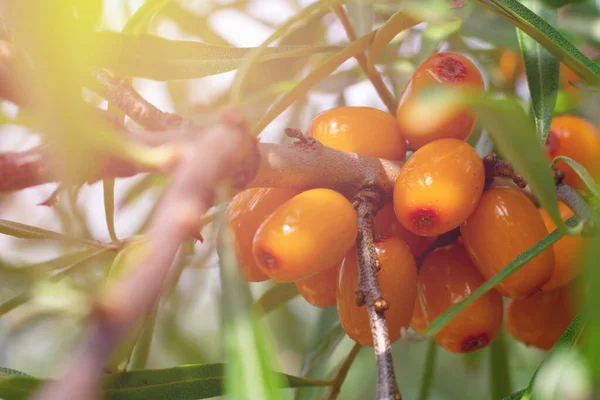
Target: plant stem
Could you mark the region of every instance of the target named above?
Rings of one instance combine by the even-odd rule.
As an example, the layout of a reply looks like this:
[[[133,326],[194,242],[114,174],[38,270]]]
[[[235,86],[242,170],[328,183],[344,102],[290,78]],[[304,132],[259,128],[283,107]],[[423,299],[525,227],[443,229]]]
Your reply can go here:
[[[401,399],[396,380],[387,325],[384,314],[388,303],[382,298],[377,278],[377,270],[378,260],[373,240],[373,216],[381,206],[381,196],[372,190],[366,188],[356,196],[355,206],[357,211],[359,230],[356,242],[358,266],[358,288],[357,293],[362,293],[368,312],[373,339],[373,346],[375,354],[377,370],[377,381],[376,400],[397,400]]]
[[[114,194],[115,180],[114,178],[108,178],[103,180],[104,204],[107,227],[111,241],[115,243],[120,242],[116,234],[114,220],[114,210],[115,198]]]
[[[598,227],[600,222],[598,217],[591,208],[577,192],[577,191],[568,185],[563,183],[559,183],[556,188],[557,195],[560,201],[564,202],[575,214]]]
[[[330,390],[328,395],[326,395],[324,399],[331,400],[336,400],[340,393],[341,387],[345,380],[349,370],[357,356],[359,352],[362,347],[359,343],[355,343],[337,373],[332,386]]]
[[[361,53],[355,57],[361,69],[373,85],[379,96],[388,109],[391,114],[395,116],[396,110],[396,101],[391,93],[385,85],[379,72],[375,69],[369,69],[366,57],[364,53]],[[346,13],[342,5],[338,5],[333,8],[335,13],[341,22],[345,30],[347,36],[350,41],[356,41],[358,38]]]
[[[436,358],[437,356],[437,344],[434,339],[429,339],[427,350],[425,365],[423,371],[421,379],[421,385],[418,400],[427,400],[430,392],[434,376],[433,372],[434,372]]]
[[[490,346],[490,389],[491,399],[501,399],[511,394],[512,393],[511,386],[510,372],[508,362],[507,350],[504,330],[501,330],[496,339]]]

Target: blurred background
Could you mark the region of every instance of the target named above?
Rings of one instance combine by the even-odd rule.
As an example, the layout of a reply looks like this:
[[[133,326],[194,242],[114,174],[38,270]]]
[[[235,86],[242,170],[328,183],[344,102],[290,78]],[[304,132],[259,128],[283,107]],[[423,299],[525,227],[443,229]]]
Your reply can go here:
[[[3,307],[0,322],[0,365],[42,377],[56,376],[85,332],[78,306],[85,293],[97,291],[115,255],[107,252],[84,263],[66,278],[54,283],[22,271],[33,264],[51,260],[78,249],[62,243],[16,239],[0,234],[0,304],[26,293],[26,300],[18,307]],[[386,83],[397,97],[417,65],[430,54],[443,50],[459,51],[471,58],[482,69],[488,89],[499,96],[514,91],[527,102],[527,94],[514,27],[482,7],[470,4],[435,24],[422,24],[400,34],[381,56],[380,68]],[[214,250],[215,226],[209,225],[203,231],[204,243],[196,242],[183,261],[185,265],[177,287],[160,305],[147,367],[160,368],[185,364],[223,361],[218,301],[220,294],[218,259]],[[247,0],[237,1],[173,0],[152,20],[148,32],[169,39],[195,40],[217,45],[244,47],[258,46],[282,23],[313,1],[301,0]],[[0,218],[100,241],[108,241],[101,182],[62,192],[52,207],[42,205],[52,194],[58,185],[48,184],[0,196]],[[330,377],[354,344],[338,330],[336,309],[316,309],[298,296],[284,303],[264,317],[278,361],[279,371],[300,376],[304,359],[327,334],[332,341],[341,340],[326,365],[314,377]],[[369,81],[365,79],[354,60],[348,61],[270,124],[260,135],[262,141],[277,142],[288,140],[282,136],[285,126],[305,130],[313,116],[322,111],[338,105],[364,105],[386,110]],[[164,82],[134,79],[133,86],[149,101],[162,110],[177,113],[201,122],[228,101],[229,87],[235,75],[234,71],[198,79]],[[463,357],[439,348],[431,399],[488,399],[489,348]],[[253,68],[245,84],[244,111],[255,124],[274,101],[329,55],[315,55],[304,58],[269,62]],[[116,232],[120,239],[139,233],[167,180],[162,176],[143,175],[116,181]],[[587,1],[560,10],[558,27],[594,60],[600,47],[600,1]],[[393,347],[398,383],[405,399],[416,399],[428,344],[426,340],[413,339],[396,342]],[[348,41],[340,23],[332,12],[293,31],[278,44],[344,44]],[[341,399],[370,399],[374,393],[375,367],[372,349],[362,348],[342,388]],[[525,387],[545,354],[506,337],[513,391]],[[103,0],[102,29],[121,31],[130,16],[143,4],[144,0]],[[355,1],[349,17],[372,23],[355,27],[360,35],[381,24],[398,9],[398,2],[379,2],[372,8]],[[583,101],[564,80],[558,104],[560,110],[581,115],[598,124],[597,100]],[[0,132],[0,151],[22,151],[40,143],[39,135],[24,128],[5,125]],[[258,300],[274,283],[251,283],[252,292]],[[106,102],[90,92],[83,92],[90,102],[106,109]],[[1,105],[4,115],[16,115],[19,108],[5,101]],[[313,397],[319,389],[305,389],[301,398]],[[471,140],[475,143],[482,130],[477,129]]]

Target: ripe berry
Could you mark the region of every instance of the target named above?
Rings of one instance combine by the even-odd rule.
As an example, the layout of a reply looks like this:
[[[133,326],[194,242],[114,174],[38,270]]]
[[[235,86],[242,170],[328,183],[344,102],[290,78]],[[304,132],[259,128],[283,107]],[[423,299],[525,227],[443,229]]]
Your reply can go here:
[[[506,324],[509,332],[517,339],[529,345],[545,350],[549,350],[563,334],[577,313],[577,302],[571,286],[567,285],[550,291],[539,292],[528,298],[510,301],[507,309]]]
[[[579,235],[577,236],[566,236],[562,238],[552,246],[555,259],[555,267],[550,281],[544,285],[543,290],[551,290],[568,283],[578,276],[581,271],[581,260],[579,259],[584,250],[585,243],[583,237]],[[540,214],[549,234],[557,228],[556,226],[545,210],[540,209]],[[574,212],[565,204],[559,201],[559,209],[562,220],[566,220],[572,216]]]
[[[600,132],[590,123],[579,117],[565,115],[554,118],[551,125],[547,141],[545,146],[545,150],[551,160],[558,155],[570,157],[579,163],[589,171],[593,175],[598,172],[598,166],[597,161],[600,157]],[[562,162],[558,162],[557,167],[564,170],[566,174],[564,180],[564,182],[577,189],[581,189],[586,188],[584,184],[575,172],[569,166]]]
[[[572,70],[561,63],[560,66],[560,80],[562,89],[571,94],[575,94],[577,92],[577,88],[570,83],[570,81],[579,82],[581,81],[581,78]]]
[[[325,308],[333,306],[336,304],[336,288],[338,281],[340,264],[337,264],[323,272],[322,272],[305,279],[297,281],[295,283],[301,295],[311,304],[317,307]]]
[[[503,86],[512,86],[517,78],[524,73],[524,65],[523,60],[519,52],[509,49],[505,49],[501,51],[498,63],[498,69],[495,78]]]
[[[404,160],[406,151],[406,142],[394,117],[387,113],[371,107],[354,107],[346,106],[328,110],[318,115],[312,120],[308,133],[324,145],[339,150],[357,153],[363,155],[393,160]]]
[[[464,244],[472,260],[482,275],[487,279],[491,278],[516,257],[531,247],[547,235],[547,230],[536,208],[529,198],[518,189],[506,187],[496,187],[490,189],[483,194],[475,211],[461,226],[461,230]],[[512,298],[524,298],[533,294],[549,281],[554,269],[554,256],[551,247],[529,262],[502,282],[496,288],[502,295]]]
[[[269,279],[258,266],[252,253],[252,243],[257,230],[267,217],[272,213],[281,205],[296,195],[298,191],[286,189],[268,188],[252,188],[243,191],[234,196],[225,211],[225,219],[227,220],[235,238],[235,249],[242,275],[247,281],[258,282]],[[220,254],[220,248],[217,244],[217,250]]]
[[[433,128],[423,128],[419,121],[415,121],[412,114],[413,102],[419,102],[418,90],[428,86],[453,87],[463,87],[483,92],[484,84],[481,74],[475,65],[467,58],[459,54],[451,52],[442,52],[433,55],[428,58],[417,68],[402,94],[399,103],[397,111],[397,117],[403,136],[414,148],[418,148],[437,139],[448,138],[454,138],[464,140],[469,136],[475,124],[476,117],[468,108],[460,107],[445,118],[441,119]]]
[[[381,268],[377,275],[382,297],[389,303],[389,308],[385,313],[390,340],[394,342],[400,338],[402,328],[408,327],[413,310],[416,293],[417,274],[415,261],[409,248],[403,241],[395,237],[386,237],[375,241],[375,245]],[[359,307],[356,303],[356,294],[358,287],[358,270],[356,250],[352,249],[342,263],[336,294],[339,317],[343,327],[349,336],[355,341],[363,345],[369,346],[373,345],[370,323],[366,306]]]
[[[416,330],[422,330],[446,310],[466,298],[483,283],[484,279],[470,260],[465,249],[462,245],[450,245],[435,250],[427,256],[421,267],[418,280],[418,298],[415,305],[415,312],[413,316],[412,325]],[[433,338],[448,351],[456,353],[465,353],[480,349],[492,342],[502,327],[503,307],[502,297],[493,289],[477,300],[460,313]]]
[[[402,168],[395,184],[393,195],[394,210],[399,221],[406,228],[416,234],[424,236],[437,236],[458,227],[474,210],[483,190],[485,175],[483,164],[481,159],[470,145],[458,139],[442,139],[423,146],[410,157]]]
[[[405,242],[409,247],[415,257],[419,256],[430,246],[434,239],[433,237],[426,237],[417,235],[402,226],[396,217],[392,203],[387,203],[377,214],[374,220],[374,229],[377,234],[384,236],[396,236]]]
[[[358,229],[356,212],[348,200],[337,192],[327,189],[312,189],[299,194],[282,205],[264,221],[256,233],[253,243],[253,254],[259,266],[266,275],[277,281],[295,281],[308,278],[326,270],[342,260],[347,251],[353,246]]]

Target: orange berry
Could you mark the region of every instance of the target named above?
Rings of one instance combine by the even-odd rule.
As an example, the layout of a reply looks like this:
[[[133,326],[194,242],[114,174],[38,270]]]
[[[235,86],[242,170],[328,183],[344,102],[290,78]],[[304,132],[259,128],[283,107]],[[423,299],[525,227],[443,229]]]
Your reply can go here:
[[[577,313],[577,303],[570,284],[550,291],[539,292],[528,298],[510,301],[507,308],[506,323],[509,332],[517,339],[529,345],[545,350],[549,350],[563,334]]]
[[[524,73],[524,65],[523,60],[519,52],[509,49],[505,49],[501,52],[498,64],[498,77],[499,81],[503,84],[513,84],[518,76]]]
[[[572,93],[577,92],[577,88],[570,83],[570,81],[579,82],[581,81],[581,78],[572,70],[565,65],[561,63],[560,66],[560,77],[561,85],[562,89],[568,92]]]
[[[437,249],[428,255],[421,266],[418,281],[418,296],[413,317],[413,327],[421,331],[446,310],[466,298],[483,283],[484,279],[470,260],[465,249],[462,245],[451,245]],[[448,351],[456,353],[465,353],[480,349],[492,342],[502,327],[503,307],[502,296],[492,289],[461,312],[433,338]]]
[[[309,278],[297,281],[295,283],[301,295],[311,304],[317,307],[325,308],[333,306],[336,304],[336,290],[339,274],[340,264],[337,264],[331,268],[330,268],[325,271],[312,276]]]
[[[463,87],[483,92],[484,86],[482,75],[475,65],[467,58],[457,53],[449,52],[441,52],[428,57],[416,70],[407,85],[401,96],[397,110],[397,117],[403,136],[414,148],[418,148],[432,141],[444,138],[453,138],[464,140],[468,138],[475,124],[476,119],[474,114],[466,107],[458,108],[435,124],[426,128],[420,126],[420,121],[414,121],[414,115],[412,114],[413,102],[420,101],[418,91],[424,87],[431,86]]]
[[[264,221],[256,233],[253,243],[253,254],[259,266],[266,275],[277,281],[295,281],[306,278],[326,270],[342,260],[347,251],[354,245],[358,229],[356,212],[348,200],[337,192],[327,189],[312,189],[299,194],[282,205]]]
[[[394,160],[404,160],[406,152],[406,143],[395,118],[390,114],[371,107],[355,107],[346,106],[331,109],[321,113],[313,119],[309,128],[308,134],[319,141],[324,145],[338,150],[352,152],[368,156]]]
[[[257,230],[267,217],[272,213],[281,205],[296,195],[299,191],[286,189],[268,188],[252,188],[243,191],[234,196],[225,211],[225,219],[227,220],[235,238],[235,249],[238,261],[240,265],[242,275],[246,280],[256,282],[267,280],[268,278],[257,265],[252,252],[252,243]],[[220,254],[220,248],[217,244],[217,250]]]
[[[550,161],[557,156],[567,156],[578,162],[584,167],[594,176],[599,170],[597,161],[600,157],[600,133],[595,126],[579,117],[565,115],[554,118],[551,125],[547,141],[545,146],[545,150]],[[564,180],[564,182],[577,189],[583,189],[586,187],[577,174],[569,166],[562,162],[558,162],[557,167],[564,170],[566,174]]]
[[[385,313],[390,340],[394,342],[400,338],[402,328],[408,327],[413,310],[416,293],[417,274],[415,260],[408,246],[401,239],[394,237],[387,237],[374,241],[381,268],[377,275],[382,296],[388,303],[390,307]],[[356,250],[352,249],[342,263],[336,294],[339,317],[343,327],[349,336],[355,341],[363,345],[373,346],[370,324],[366,305],[359,308],[356,304],[356,294],[358,287],[358,270]]]
[[[374,229],[377,234],[384,236],[396,236],[405,242],[409,246],[415,258],[419,256],[431,245],[435,238],[433,237],[426,237],[417,235],[402,226],[396,217],[392,203],[388,203],[379,211],[374,219]]]
[[[436,236],[447,232],[457,227],[473,212],[482,193],[485,179],[485,173],[482,160],[470,145],[458,139],[442,139],[423,146],[410,157],[402,168],[395,184],[393,195],[394,210],[399,221],[406,228],[416,234],[424,236]]]
[[[547,230],[536,208],[529,198],[518,189],[506,187],[498,187],[490,189],[483,194],[475,211],[464,223],[461,227],[463,242],[471,258],[482,275],[487,279],[495,275],[516,257],[531,247],[547,235]],[[503,295],[512,298],[524,298],[533,294],[549,281],[554,269],[554,255],[552,249],[549,248],[529,262],[519,270],[508,277],[495,288]]]
[[[543,286],[542,290],[551,290],[568,283],[578,276],[581,271],[581,263],[580,256],[584,250],[585,242],[582,236],[578,235],[576,236],[566,236],[562,238],[552,246],[555,259],[555,267],[552,275],[550,281]],[[557,227],[544,209],[540,209],[540,214],[549,234],[553,232]],[[563,202],[559,202],[559,209],[562,220],[566,220],[574,215],[571,209]]]

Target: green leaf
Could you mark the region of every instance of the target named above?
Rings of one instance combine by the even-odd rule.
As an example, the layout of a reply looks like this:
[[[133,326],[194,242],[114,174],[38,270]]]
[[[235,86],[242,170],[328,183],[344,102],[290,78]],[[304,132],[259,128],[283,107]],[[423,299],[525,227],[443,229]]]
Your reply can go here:
[[[349,0],[346,5],[346,12],[354,30],[359,37],[365,35],[373,30],[374,18],[375,18],[374,7],[372,3],[361,0]]]
[[[109,69],[121,76],[132,77],[141,77],[161,81],[198,78],[235,70],[252,54],[254,48],[239,48],[227,46],[212,45],[193,41],[169,40],[157,36],[144,34],[136,35],[112,32],[96,33],[98,39],[104,44],[113,49],[111,56],[103,58],[99,57],[94,61],[97,67]],[[288,46],[269,47],[258,57],[257,62],[304,57],[322,53],[329,53],[341,50],[339,46],[316,46],[286,45]]]
[[[220,254],[222,293],[221,303],[222,333],[226,356],[228,362],[225,377],[225,386],[227,395],[231,398],[237,400],[245,399],[250,400],[258,399],[275,400],[283,398],[279,389],[282,385],[281,377],[274,374],[272,367],[275,363],[275,357],[268,334],[260,324],[258,313],[252,306],[253,302],[248,283],[240,276],[238,263],[234,248],[234,240],[229,224],[225,223],[224,210],[220,210],[219,214],[220,238]],[[219,194],[222,200],[226,199],[225,192],[222,187]]]
[[[20,371],[8,368],[2,367],[0,367],[0,379],[2,379],[6,377],[7,376],[22,376],[29,377],[30,375]]]
[[[113,178],[111,179],[104,179],[103,182],[104,204],[107,227],[110,237],[113,242],[119,242],[118,238],[115,231],[114,219],[115,203],[114,189],[115,183],[115,179]]]
[[[20,223],[6,220],[0,219],[0,233],[22,239],[55,240],[73,244],[78,244],[105,249],[104,245],[98,242],[77,237],[67,235]]]
[[[294,283],[276,283],[266,291],[255,304],[256,310],[266,315],[288,301],[299,295],[299,291]]]
[[[510,370],[508,360],[508,349],[506,345],[505,332],[503,328],[489,347],[490,357],[490,368],[489,372],[490,380],[490,391],[492,399],[499,399],[503,398],[511,393],[511,387]]]
[[[519,400],[523,398],[528,398],[523,396],[525,396],[525,391],[524,389],[510,395],[510,396],[505,397],[501,400]]]
[[[560,61],[564,63],[582,78],[591,83],[600,83],[600,67],[591,60],[583,55],[579,50],[554,28],[543,19],[521,4],[516,0],[474,0],[507,20],[535,40],[541,44]]]
[[[424,367],[423,372],[421,377],[419,395],[418,400],[428,400],[434,376],[435,362],[436,362],[438,345],[434,339],[429,339]]]
[[[136,34],[145,31],[152,18],[162,10],[171,0],[147,0],[134,14],[128,21],[123,30],[123,32],[132,33]]]
[[[563,162],[573,169],[584,183],[592,195],[600,199],[600,188],[586,168],[574,160],[569,157],[565,156],[556,156],[552,161],[552,165],[555,166],[559,162]]]
[[[423,333],[425,335],[434,335],[447,325],[452,319],[468,306],[504,280],[506,278],[518,270],[549,247],[560,239],[564,235],[557,230],[555,230],[530,248],[518,256],[494,276],[486,281],[469,296],[445,311],[430,324]],[[574,216],[566,221],[568,226],[573,227],[577,225],[578,218]]]
[[[375,34],[375,30],[351,43],[342,51],[330,58],[310,73],[297,85],[283,96],[268,110],[266,114],[257,124],[252,130],[254,133],[258,134],[286,109],[298,99],[305,95],[313,86],[327,77],[347,60],[363,52],[370,44]]]
[[[423,31],[423,36],[428,39],[435,42],[439,42],[445,39],[459,31],[462,25],[462,20],[455,16],[453,16],[445,20],[427,23],[427,27]]]
[[[104,399],[111,400],[191,400],[212,398],[223,394],[224,372],[227,364],[206,364],[204,365],[189,365],[166,369],[146,370],[127,372],[106,376],[103,381]],[[29,377],[12,377],[0,381],[0,393],[4,398],[12,400],[27,400],[45,380]],[[293,376],[277,373],[278,378],[284,383],[285,387],[322,386],[329,385],[329,382],[305,379]]]
[[[331,330],[318,341],[314,349],[309,352],[305,357],[302,366],[301,375],[305,377],[314,377],[323,374],[325,365],[339,345],[346,334],[341,324],[337,323]],[[315,397],[307,390],[298,389],[295,398],[297,400],[308,400]]]
[[[401,32],[414,26],[420,22],[420,21],[415,18],[404,11],[399,11],[392,15],[386,22],[386,23],[377,30],[369,49],[367,57],[367,63],[370,69],[374,70],[377,57],[394,38]]]
[[[531,95],[532,109],[538,137],[542,146],[545,145],[553,115],[559,89],[559,61],[540,44],[530,37],[525,34],[522,30],[517,29],[517,33],[524,61],[529,90]],[[522,0],[523,4],[529,7],[532,11],[536,12],[549,23],[555,24],[557,14],[555,10],[550,10],[543,5],[540,0]]]

